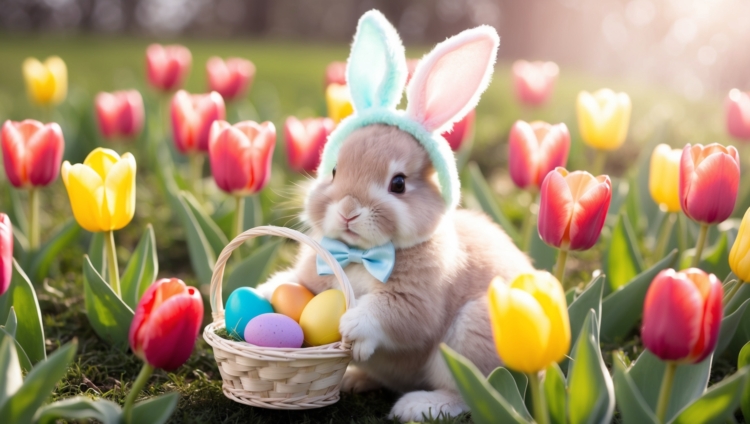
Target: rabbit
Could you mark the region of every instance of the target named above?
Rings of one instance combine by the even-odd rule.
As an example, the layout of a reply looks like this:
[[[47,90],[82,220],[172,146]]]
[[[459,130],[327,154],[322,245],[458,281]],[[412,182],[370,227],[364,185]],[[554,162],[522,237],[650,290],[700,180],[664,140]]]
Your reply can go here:
[[[396,258],[387,280],[374,276],[362,263],[352,263],[344,268],[356,295],[356,305],[345,312],[340,321],[340,335],[352,343],[353,362],[344,375],[341,390],[359,392],[383,387],[404,393],[389,414],[403,421],[422,421],[425,417],[454,416],[468,410],[439,351],[442,342],[471,360],[486,375],[501,364],[490,329],[487,296],[488,285],[495,275],[509,281],[517,274],[534,270],[528,258],[499,227],[481,213],[456,208],[460,191],[454,157],[440,131],[465,115],[478,101],[479,95],[488,85],[499,40],[494,30],[486,26],[468,30],[440,44],[420,62],[407,89],[409,103],[405,113],[395,110],[405,85],[405,55],[396,31],[379,12],[369,11],[361,18],[346,71],[356,113],[343,121],[331,135],[323,151],[322,162],[305,198],[303,218],[310,226],[312,238],[326,237],[363,251],[392,243]],[[319,275],[315,251],[303,245],[292,268],[275,274],[257,290],[269,300],[278,284],[293,282],[305,286],[315,294],[339,286],[333,275]]]

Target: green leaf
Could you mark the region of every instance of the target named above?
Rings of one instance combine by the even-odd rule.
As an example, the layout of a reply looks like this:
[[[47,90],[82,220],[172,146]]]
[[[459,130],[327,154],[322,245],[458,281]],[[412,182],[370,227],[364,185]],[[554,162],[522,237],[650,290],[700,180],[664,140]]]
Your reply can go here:
[[[48,358],[35,366],[27,376],[21,387],[0,408],[0,422],[7,423],[30,423],[38,409],[51,394],[58,382],[66,374],[68,365],[74,357],[77,349],[77,342],[73,341],[61,347]]]
[[[24,203],[21,199],[20,195],[20,190],[8,189],[10,201],[12,207],[8,210],[8,214],[9,214],[14,227],[17,228],[25,235],[29,233],[29,229],[27,217],[28,211],[24,207]]]
[[[41,314],[35,290],[18,263],[13,260],[12,280],[7,292],[0,299],[0,317],[8,317],[11,307],[15,309],[17,317],[16,339],[33,364],[46,359],[46,348]]]
[[[245,197],[243,225],[244,230],[263,225],[263,214],[261,200],[260,196],[256,195]]]
[[[591,282],[587,285],[582,294],[576,298],[568,308],[571,332],[571,345],[575,344],[582,329],[589,312],[593,309],[598,316],[601,316],[602,302],[602,295],[604,284],[606,277],[600,274]],[[597,328],[597,334],[600,328]]]
[[[744,368],[739,370],[732,376],[723,380],[709,389],[701,398],[694,402],[677,416],[672,424],[691,424],[695,423],[710,424],[717,424],[724,423],[726,419],[734,415],[734,411],[738,408],[748,377],[748,368]]]
[[[441,350],[444,358],[456,382],[462,397],[471,410],[473,421],[478,424],[492,424],[500,422],[507,423],[530,423],[513,409],[510,403],[501,397],[490,385],[478,369],[469,361],[446,345],[442,343]]]
[[[32,368],[32,364],[22,347],[19,343],[14,337],[14,336],[7,332],[4,328],[0,327],[0,338],[7,336],[11,338],[14,341],[19,362],[21,367],[24,371],[29,372]]]
[[[103,232],[97,232],[92,234],[88,251],[89,258],[94,268],[100,275],[104,275],[106,271],[106,258],[104,252],[105,245],[104,244],[105,240]]]
[[[74,219],[70,219],[57,230],[51,238],[43,243],[41,249],[37,252],[33,254],[30,270],[34,281],[40,282],[47,276],[51,264],[65,248],[77,240],[81,228]]]
[[[586,423],[605,423],[611,420],[615,404],[614,389],[612,380],[602,358],[597,335],[597,320],[595,310],[590,310],[583,325],[583,329],[574,348],[569,375],[568,417],[571,424]]]
[[[574,288],[570,288],[566,293],[565,291],[566,303],[567,305],[571,305],[575,300],[577,296],[577,287],[572,287]]]
[[[189,207],[200,226],[202,231],[216,256],[221,252],[228,243],[227,237],[225,235],[218,226],[208,215],[203,208],[195,198],[193,194],[187,191],[182,191],[181,195]]]
[[[495,198],[490,188],[476,163],[468,163],[469,179],[472,192],[484,211],[509,235],[514,242],[518,243],[520,239],[518,232],[509,219],[503,215],[498,206]]]
[[[23,381],[22,372],[13,340],[7,333],[0,333],[0,410],[4,405],[23,385]]]
[[[535,268],[552,272],[556,261],[558,251],[544,242],[539,235],[538,231],[537,222],[533,226],[532,233],[530,239],[528,253],[533,262]]]
[[[637,243],[634,231],[631,226],[626,213],[622,212],[619,217],[617,223],[613,229],[609,244],[604,256],[604,272],[608,277],[610,285],[614,292],[632,280],[643,271],[643,260],[638,250]]]
[[[155,237],[152,225],[148,224],[130,260],[121,280],[122,299],[131,309],[135,309],[142,295],[155,280],[158,274],[158,259],[157,255]]]
[[[208,285],[210,283],[212,272],[218,252],[215,252],[203,231],[201,226],[184,196],[181,193],[177,198],[177,211],[182,222],[182,225],[187,237],[187,243],[192,266],[200,283]]]
[[[746,300],[739,308],[730,314],[724,316],[721,323],[719,337],[714,353],[715,357],[721,355],[731,342],[750,302],[750,300]]]
[[[52,403],[41,407],[37,412],[34,418],[34,422],[41,424],[50,424],[55,423],[58,419],[75,420],[96,420],[105,424],[120,424],[121,420],[121,409],[119,405],[111,401],[104,399],[92,399],[82,396],[77,396]]]
[[[166,423],[171,416],[176,406],[179,399],[179,392],[172,392],[167,394],[149,399],[138,403],[134,405],[132,412],[131,423],[140,423],[161,424]]]
[[[614,384],[617,403],[622,419],[623,424],[660,424],[655,414],[646,402],[633,381],[627,372],[627,368],[621,357],[622,353],[614,354]]]
[[[84,268],[83,273],[84,281],[85,303],[88,319],[95,332],[104,340],[116,348],[123,351],[127,350],[129,330],[134,314],[133,310],[119,298],[94,268],[88,256],[84,256]]]
[[[255,287],[267,277],[273,267],[273,260],[281,243],[277,240],[273,240],[262,245],[254,250],[251,255],[244,259],[232,272],[226,282],[223,291],[223,301],[226,302],[230,294],[239,287]]]
[[[17,326],[17,317],[15,313],[15,309],[11,306],[10,310],[7,316],[6,322],[4,328],[12,337],[15,337]]]
[[[565,385],[566,381],[561,369],[558,365],[553,363],[546,371],[546,375],[543,385],[544,392],[550,417],[551,424],[567,424],[567,394]]]
[[[493,387],[502,398],[506,400],[519,415],[530,421],[532,420],[531,414],[528,411],[524,403],[524,399],[521,395],[518,387],[514,378],[508,370],[502,367],[497,367],[490,375],[487,380],[489,384]]]
[[[660,261],[634,278],[619,290],[612,293],[603,300],[602,305],[601,340],[610,341],[626,336],[629,332],[641,318],[646,293],[656,275],[664,269],[671,267],[677,258],[677,251],[674,250]]]
[[[750,307],[747,307],[734,333],[733,337],[725,351],[725,354],[735,358],[750,338]],[[750,299],[750,283],[744,283],[729,303],[725,306],[724,311],[725,316],[731,314],[735,311],[748,299]]]
[[[741,403],[741,409],[746,422],[750,421],[750,377],[746,382],[745,387],[743,391]],[[747,368],[750,363],[750,342],[747,342],[741,350],[738,359],[738,369]]]
[[[666,422],[671,421],[679,411],[697,399],[704,393],[708,383],[712,359],[711,355],[700,363],[692,365],[679,365],[676,371],[672,390],[666,416]],[[651,410],[655,411],[658,400],[659,392],[663,378],[666,364],[647,350],[640,355],[628,372],[639,391]]]

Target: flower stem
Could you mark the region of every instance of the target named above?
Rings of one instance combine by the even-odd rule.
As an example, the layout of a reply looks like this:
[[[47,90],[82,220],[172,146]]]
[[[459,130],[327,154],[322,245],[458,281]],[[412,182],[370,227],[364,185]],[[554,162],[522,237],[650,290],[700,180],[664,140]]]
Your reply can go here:
[[[685,216],[681,214],[676,213],[678,221],[677,225],[678,225],[677,233],[678,249],[681,258],[682,253],[687,250],[685,232],[685,227],[686,225],[685,220]]]
[[[604,150],[600,150],[595,150],[595,155],[592,169],[593,169],[592,175],[596,176],[601,175],[604,169],[606,162],[607,156],[607,152]]]
[[[529,207],[529,211],[525,215],[522,226],[522,234],[521,232],[522,240],[522,250],[528,253],[531,242],[533,226],[537,219],[537,214],[533,212],[536,209],[533,201]],[[532,196],[536,197],[534,193],[532,191]]]
[[[700,233],[698,238],[692,263],[692,267],[698,267],[701,259],[702,253],[707,237],[708,230],[709,228],[707,224],[701,224]]]
[[[727,295],[724,300],[724,306],[728,305],[739,290],[739,289],[746,283],[741,280],[737,280],[736,284],[735,284],[731,290]]]
[[[563,283],[564,278],[566,261],[567,261],[568,251],[565,249],[559,249],[558,254],[557,260],[555,268],[555,276],[561,284],[565,287]]]
[[[29,210],[30,208],[29,217],[29,246],[31,251],[35,251],[39,248],[40,242],[40,235],[39,212],[40,207],[39,204],[39,189],[35,187],[29,188]]]
[[[244,213],[245,201],[244,197],[240,196],[235,196],[236,204],[234,220],[233,235],[233,239],[243,232],[244,228]],[[240,249],[235,250],[235,256],[239,262],[241,258]]]
[[[204,158],[202,154],[196,152],[189,155],[190,169],[190,179],[196,199],[201,203],[203,202],[202,189],[202,184],[203,166]]]
[[[662,383],[658,399],[657,407],[656,411],[657,417],[660,423],[664,423],[674,380],[677,364],[670,361],[667,364],[664,374]]]
[[[137,397],[144,387],[154,370],[154,368],[148,363],[145,362],[125,401],[123,409],[123,415],[125,418],[125,423],[130,424],[132,421],[132,408]]]
[[[665,225],[663,225],[656,245],[654,251],[654,260],[657,261],[663,258],[666,247],[668,243],[675,223],[677,219],[676,213],[669,213],[665,220]]]
[[[117,296],[121,298],[118,263],[116,253],[114,235],[113,231],[107,231],[105,235],[105,245],[107,260],[107,266],[109,273],[109,282],[111,287]]]
[[[549,424],[549,416],[541,382],[540,374],[529,373],[528,376],[531,390],[534,413],[534,418],[537,424]]]

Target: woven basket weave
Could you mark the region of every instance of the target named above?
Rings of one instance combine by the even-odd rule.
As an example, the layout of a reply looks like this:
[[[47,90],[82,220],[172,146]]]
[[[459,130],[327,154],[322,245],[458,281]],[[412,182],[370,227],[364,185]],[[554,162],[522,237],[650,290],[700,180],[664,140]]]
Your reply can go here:
[[[250,239],[260,236],[269,235],[289,238],[308,245],[316,251],[332,269],[346,300],[347,309],[354,306],[355,297],[347,276],[329,252],[308,236],[289,228],[270,226],[261,226],[246,231],[239,235],[224,248],[215,264],[210,287],[210,303],[214,322],[205,327],[203,337],[212,348],[223,380],[223,392],[229,398],[237,402],[263,408],[293,410],[319,408],[339,401],[339,389],[346,368],[351,359],[351,345],[343,341],[321,346],[302,348],[267,348],[222,338],[215,332],[225,326],[222,292],[222,282],[226,263],[233,251]]]

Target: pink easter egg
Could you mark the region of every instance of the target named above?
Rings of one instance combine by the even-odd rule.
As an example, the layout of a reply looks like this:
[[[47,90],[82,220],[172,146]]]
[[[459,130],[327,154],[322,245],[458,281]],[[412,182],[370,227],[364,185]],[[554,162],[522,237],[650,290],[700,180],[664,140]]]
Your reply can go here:
[[[304,338],[303,332],[299,324],[291,318],[285,315],[277,313],[267,313],[258,316],[249,321],[244,331],[244,337],[245,341],[251,344],[263,347],[282,348],[301,348]]]

